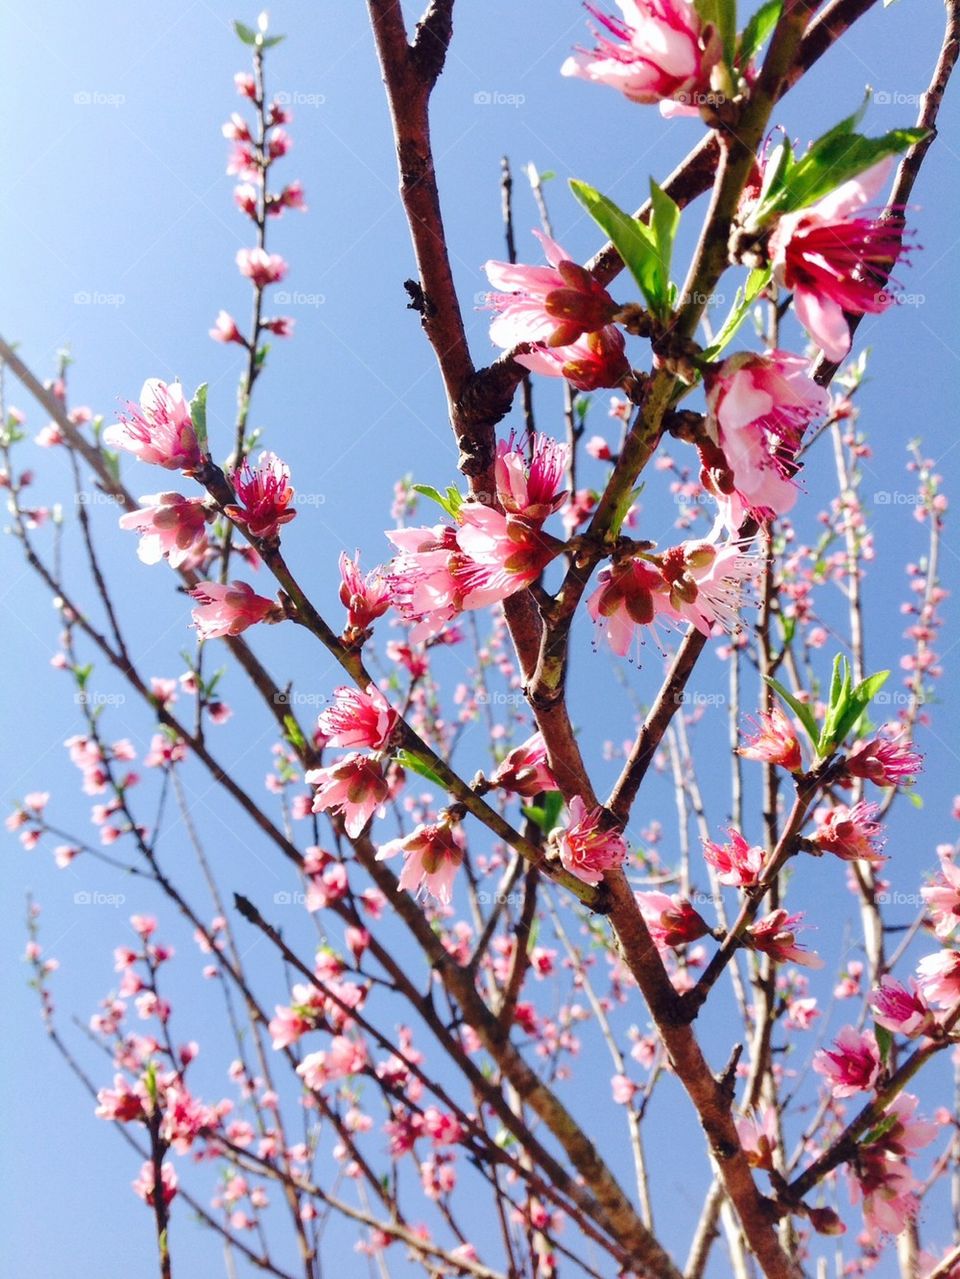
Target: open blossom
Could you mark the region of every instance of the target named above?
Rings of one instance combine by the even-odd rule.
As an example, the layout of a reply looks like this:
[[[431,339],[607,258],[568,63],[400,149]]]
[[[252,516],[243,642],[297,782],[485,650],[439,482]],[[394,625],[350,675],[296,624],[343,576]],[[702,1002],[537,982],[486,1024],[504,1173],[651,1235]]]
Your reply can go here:
[[[922,996],[938,1007],[951,1010],[960,1002],[960,952],[946,949],[924,957],[917,964],[918,987]]]
[[[505,512],[522,516],[532,521],[543,521],[562,506],[567,496],[566,490],[562,488],[569,454],[569,447],[539,432],[533,438],[532,456],[528,464],[524,451],[516,448],[513,439],[498,442],[495,466],[495,476],[498,499]]]
[[[390,603],[388,586],[378,567],[365,575],[361,574],[358,551],[352,560],[345,552],[341,552],[339,563],[341,582],[339,593],[340,601],[347,610],[347,631],[355,633],[366,631],[374,621],[386,612]]]
[[[850,350],[850,335],[844,312],[857,315],[883,312],[895,299],[886,289],[889,274],[903,250],[904,219],[899,214],[880,219],[861,216],[869,200],[884,186],[893,161],[889,156],[811,206],[780,218],[770,238],[769,253],[777,280],[784,288],[792,290],[797,318],[830,360],[841,361]]]
[[[619,867],[627,857],[627,845],[620,831],[602,826],[603,811],[599,806],[589,811],[581,796],[574,796],[569,803],[565,827],[555,837],[561,863],[566,870],[587,884],[595,886],[601,882],[607,870]]]
[[[916,1192],[920,1189],[905,1160],[929,1144],[939,1132],[938,1124],[913,1118],[919,1101],[912,1094],[900,1093],[887,1108],[879,1138],[859,1148],[856,1164],[851,1166],[851,1197],[855,1203],[862,1198],[864,1218],[874,1229],[894,1235],[899,1234],[915,1215],[919,1201]]]
[[[769,712],[760,712],[753,736],[747,739],[746,745],[739,747],[737,753],[750,760],[778,765],[792,772],[799,772],[803,766],[800,745],[792,723],[778,705],[774,704]]]
[[[785,909],[779,908],[748,927],[745,942],[753,949],[769,955],[779,963],[789,962],[812,968],[823,967],[823,959],[796,943],[796,931],[803,918],[801,914],[789,915]]]
[[[251,467],[248,460],[244,460],[243,466],[234,472],[232,478],[238,504],[225,507],[226,512],[234,522],[240,525],[254,538],[272,538],[278,535],[280,527],[294,519],[297,511],[288,509],[294,497],[294,491],[290,484],[290,468],[272,452],[264,451],[260,455],[255,466]]]
[[[305,772],[304,781],[317,787],[313,803],[313,812],[321,812],[332,809],[342,815],[347,834],[352,838],[357,837],[377,810],[381,808],[389,794],[389,786],[383,775],[382,767],[379,761],[367,758],[357,753],[351,753],[331,766]]]
[[[280,255],[268,253],[264,249],[258,247],[250,249],[242,249],[237,251],[236,262],[242,275],[250,279],[254,286],[261,289],[271,284],[281,281],[285,276],[288,269],[287,264]]]
[[[557,790],[557,785],[548,764],[546,746],[541,733],[537,732],[525,742],[508,753],[490,779],[491,784],[526,798],[531,798],[542,792]]]
[[[210,338],[225,344],[232,343],[245,344],[245,341],[233,317],[226,310],[219,310],[214,325],[209,331]]]
[[[459,824],[442,821],[438,823],[420,825],[408,835],[382,845],[376,856],[378,861],[388,859],[402,853],[404,860],[397,889],[407,891],[418,897],[422,890],[428,892],[444,905],[450,904],[454,878],[463,858],[465,843]]]
[[[148,379],[143,384],[139,406],[128,405],[129,416],[121,416],[120,420],[103,431],[103,440],[110,448],[120,448],[132,453],[141,461],[172,469],[190,471],[198,467],[202,460],[188,406],[179,383],[166,384],[158,379]]]
[[[908,989],[890,975],[885,975],[881,978],[879,987],[872,992],[870,1002],[874,1018],[877,1023],[894,1033],[899,1033],[911,1038],[920,1035],[931,1028],[935,1020],[931,1011],[915,989]]]
[[[658,949],[674,948],[697,940],[710,932],[709,927],[690,902],[679,896],[654,891],[634,893],[636,900],[651,936]]]
[[[491,285],[500,292],[488,294],[488,304],[498,313],[490,327],[490,338],[496,345],[509,350],[523,343],[543,343],[550,347],[569,346],[583,335],[600,330],[610,322],[615,309],[613,299],[588,270],[572,260],[558,244],[542,232],[535,231],[550,266],[540,267],[490,260],[483,266]]]
[[[749,514],[761,519],[790,511],[796,498],[795,461],[806,425],[829,410],[830,395],[813,381],[807,359],[778,349],[766,355],[741,353],[728,358],[707,380],[707,431],[710,441],[700,446],[702,484],[719,499],[726,525],[735,532]]]
[[[758,557],[745,554],[737,543],[731,542],[718,546],[711,541],[689,541],[670,549],[663,555],[661,572],[669,590],[668,601],[678,619],[689,621],[702,635],[709,636],[716,626],[729,633],[734,633],[740,629],[739,613],[748,587],[755,579],[761,567]]]
[[[399,718],[378,688],[371,683],[365,692],[347,685],[335,689],[333,703],[318,716],[318,728],[325,738],[327,745],[342,748],[365,748],[378,751],[385,747]]]
[[[825,1077],[831,1088],[834,1098],[845,1098],[874,1087],[880,1074],[881,1061],[876,1039],[871,1032],[858,1033],[855,1028],[848,1026],[841,1030],[832,1049],[822,1049],[815,1054],[812,1068]]]
[[[590,6],[590,11],[608,34],[595,30],[596,47],[578,52],[563,63],[562,74],[610,85],[638,104],[660,103],[663,115],[696,112],[696,95],[710,89],[710,72],[721,55],[717,35],[705,33],[694,5],[687,0],[616,0],[623,17],[605,14]]]
[[[142,496],[139,500],[143,509],[126,513],[119,520],[119,526],[126,530],[134,530],[140,534],[138,556],[145,564],[155,564],[165,557],[174,568],[195,559],[206,548],[206,523],[208,515],[202,499],[185,497],[175,491]]]
[[[188,592],[199,604],[192,612],[194,626],[202,640],[238,635],[253,624],[266,620],[277,620],[278,607],[274,601],[256,594],[246,582],[233,581],[228,584],[205,581]]]
[[[140,1086],[131,1086],[122,1074],[115,1075],[114,1089],[104,1088],[100,1089],[97,1094],[98,1105],[95,1111],[97,1117],[117,1122],[129,1122],[145,1119],[147,1114],[144,1103],[146,1099]]]
[[[704,840],[704,859],[717,870],[717,878],[721,884],[738,887],[748,887],[756,883],[762,870],[765,858],[764,850],[758,846],[750,846],[739,831],[731,827],[728,832],[730,839],[728,843],[719,845],[709,840]]]
[[[921,894],[933,921],[935,934],[941,941],[946,941],[951,937],[960,921],[960,869],[954,860],[954,851],[951,845],[938,850],[941,870],[932,883],[921,888]]]
[[[137,1196],[150,1206],[154,1206],[155,1180],[155,1173],[153,1161],[146,1161],[142,1166],[137,1178],[132,1182],[132,1186]],[[161,1166],[162,1197],[165,1204],[169,1204],[178,1192],[178,1178],[175,1170],[171,1163],[165,1161]]]
[[[560,346],[535,345],[532,350],[517,353],[514,360],[530,371],[545,376],[564,378],[580,391],[589,392],[602,388],[618,386],[629,372],[630,367],[625,354],[625,341],[619,329],[610,324],[595,332],[584,335],[571,344]]]
[[[598,586],[588,599],[587,608],[590,616],[603,632],[614,653],[624,656],[629,652],[638,628],[652,625],[659,614],[672,619],[674,614],[667,597],[667,586],[659,570],[648,562],[637,558],[632,558],[613,566],[605,566],[598,575]]]
[[[879,737],[866,741],[857,741],[849,752],[845,762],[845,771],[848,775],[867,779],[879,786],[901,786],[910,784],[921,770],[923,757],[913,749],[909,742]]]
[[[884,860],[880,848],[883,826],[874,819],[878,809],[876,804],[860,801],[850,809],[844,805],[837,805],[830,809],[818,809],[815,815],[816,826],[815,839],[822,851],[831,853],[845,861],[865,860],[876,863]]]
[[[332,1037],[328,1049],[308,1054],[296,1068],[308,1088],[320,1089],[328,1082],[360,1073],[366,1069],[369,1061],[365,1043],[340,1035]]]

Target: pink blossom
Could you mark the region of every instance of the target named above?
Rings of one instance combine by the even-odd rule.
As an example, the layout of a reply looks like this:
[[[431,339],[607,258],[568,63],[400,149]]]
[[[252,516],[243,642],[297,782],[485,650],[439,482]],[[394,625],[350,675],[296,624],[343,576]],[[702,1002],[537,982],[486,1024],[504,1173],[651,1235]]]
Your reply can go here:
[[[237,93],[248,98],[255,99],[257,95],[255,78],[252,74],[245,72],[236,72],[234,75],[234,83]]]
[[[339,595],[341,602],[348,612],[347,625],[348,632],[361,633],[367,630],[389,607],[390,600],[388,586],[379,569],[375,569],[365,576],[361,574],[358,551],[352,560],[343,551],[338,561],[341,580]]]
[[[293,317],[283,316],[262,319],[261,326],[263,329],[273,333],[276,337],[287,338],[292,337],[295,324]]]
[[[632,558],[615,565],[603,567],[598,575],[598,587],[588,599],[587,606],[589,614],[603,632],[614,653],[624,656],[629,652],[638,628],[652,625],[659,614],[671,618],[675,615],[667,597],[667,587],[662,575],[655,566],[642,559]]]
[[[564,378],[580,391],[589,392],[600,388],[618,386],[629,371],[623,335],[615,326],[609,325],[597,331],[583,336],[572,344],[552,347],[537,345],[528,351],[517,352],[514,356],[515,361],[532,372],[545,376]]]
[[[609,324],[615,309],[613,300],[590,272],[572,260],[558,244],[545,234],[535,231],[550,266],[540,267],[490,260],[484,267],[491,285],[502,292],[488,294],[488,304],[499,313],[491,325],[490,336],[495,345],[510,350],[524,343],[542,343],[553,348],[572,345],[583,335],[595,332]]]
[[[780,218],[770,238],[769,251],[777,281],[793,293],[797,318],[830,360],[840,362],[850,350],[850,334],[844,314],[881,313],[895,300],[886,289],[888,275],[903,250],[904,220],[900,214],[879,219],[859,216],[871,198],[883,188],[893,160],[889,156],[864,173],[848,181],[816,204]]]
[[[117,1122],[129,1122],[145,1119],[147,1113],[144,1105],[145,1097],[137,1087],[131,1087],[121,1073],[115,1076],[113,1089],[104,1088],[99,1090],[97,1094],[98,1105],[95,1111],[97,1117]]]
[[[292,521],[297,511],[288,509],[294,497],[294,491],[289,482],[290,474],[289,467],[272,452],[263,451],[252,468],[246,458],[242,467],[233,472],[232,480],[238,503],[225,506],[226,514],[253,538],[264,539],[277,537],[281,526]]]
[[[250,249],[242,249],[237,252],[236,261],[241,274],[250,279],[256,288],[262,289],[271,284],[282,281],[288,270],[287,264],[280,255],[267,253],[264,249],[257,247]]]
[[[749,845],[741,833],[734,828],[729,828],[730,841],[726,844],[720,845],[704,839],[704,859],[717,870],[717,878],[721,884],[738,887],[748,887],[757,883],[764,864],[765,856],[763,848]]]
[[[700,446],[702,466],[701,483],[719,499],[726,524],[734,533],[749,514],[760,519],[791,510],[797,491],[793,478],[796,467],[795,460],[806,425],[829,410],[830,396],[811,378],[807,359],[778,349],[768,355],[740,354],[728,358],[707,381],[707,431],[711,441]]]
[[[267,620],[279,620],[278,606],[272,601],[255,593],[249,585],[241,581],[234,581],[227,584],[204,581],[188,592],[200,605],[192,611],[193,623],[201,640],[238,635],[253,624]]]
[[[812,968],[823,967],[823,960],[815,954],[808,951],[796,942],[796,931],[803,918],[801,914],[790,915],[781,907],[756,922],[747,929],[745,943],[755,950],[770,955],[777,963],[790,962]]]
[[[746,745],[738,748],[738,753],[744,758],[760,762],[775,764],[792,772],[799,772],[802,768],[801,748],[792,723],[778,705],[774,704],[769,712],[760,712],[753,737],[747,739]]]
[[[941,1008],[952,1010],[960,1000],[960,952],[946,949],[922,958],[917,965],[918,987],[922,996]]]
[[[882,1065],[876,1039],[871,1032],[858,1033],[855,1028],[848,1026],[843,1028],[837,1038],[833,1049],[821,1049],[814,1055],[813,1068],[827,1080],[835,1098],[844,1098],[875,1087]]]
[[[442,821],[436,824],[422,824],[407,836],[389,842],[381,846],[376,856],[377,861],[388,859],[402,852],[404,861],[398,884],[398,890],[405,890],[416,896],[426,890],[446,906],[451,902],[453,880],[463,859],[465,843],[460,826]]]
[[[371,682],[364,693],[353,687],[344,686],[335,689],[333,703],[318,717],[318,727],[329,746],[343,748],[364,747],[371,750],[382,750],[386,745],[399,718],[382,693]]]
[[[635,898],[655,944],[660,950],[675,948],[697,940],[710,932],[709,927],[690,902],[679,896],[671,896],[661,892],[635,892]]]
[[[612,1098],[615,1103],[622,1105],[630,1105],[634,1096],[638,1090],[638,1086],[626,1076],[622,1074],[614,1074],[611,1079]]]
[[[142,1165],[139,1175],[132,1183],[133,1190],[145,1203],[152,1207],[154,1203],[155,1183],[155,1174],[153,1161],[147,1161]],[[169,1162],[164,1162],[161,1166],[162,1197],[165,1204],[169,1204],[177,1194],[178,1188],[178,1178],[175,1170]]]
[[[604,811],[598,806],[589,811],[581,796],[575,796],[570,800],[564,828],[555,836],[561,864],[567,871],[589,885],[596,886],[603,880],[606,871],[621,866],[627,857],[627,845],[620,831],[603,824]]]
[[[821,850],[832,854],[843,860],[850,861],[862,860],[878,863],[884,860],[880,848],[883,826],[874,819],[878,809],[877,804],[861,801],[851,808],[844,805],[837,805],[830,809],[819,808],[814,815],[816,823],[815,839]]]
[[[916,1214],[918,1203],[916,1192],[918,1185],[908,1167],[900,1161],[889,1159],[883,1151],[865,1147],[859,1153],[857,1165],[851,1168],[851,1200],[855,1203],[862,1201],[865,1221],[874,1230],[896,1236],[903,1231]]]
[[[753,1115],[746,1115],[736,1120],[735,1124],[742,1148],[751,1167],[770,1171],[774,1168],[772,1156],[778,1145],[776,1112],[773,1107],[766,1107],[759,1118]]]
[[[909,742],[878,737],[867,741],[857,741],[846,756],[845,771],[851,776],[865,778],[880,786],[903,786],[913,781],[922,767],[922,756],[913,750]]]
[[[527,463],[524,452],[515,447],[513,435],[509,441],[498,442],[495,466],[495,475],[498,499],[504,511],[540,523],[563,506],[567,493],[562,487],[569,454],[568,446],[538,432],[533,438],[531,461]]]
[[[379,762],[356,753],[350,753],[331,766],[307,771],[303,776],[306,782],[317,787],[313,802],[313,812],[321,812],[332,809],[342,816],[347,834],[352,838],[357,838],[377,810],[381,808],[390,793]]]
[[[119,527],[139,532],[138,557],[145,564],[156,564],[166,557],[173,568],[195,561],[202,554],[206,546],[206,522],[209,517],[202,498],[187,498],[174,491],[143,496],[139,499],[142,509],[124,514],[119,520]]]
[[[166,384],[158,379],[148,379],[142,386],[139,408],[131,403],[128,407],[129,416],[104,429],[102,440],[111,448],[120,448],[132,453],[141,461],[189,472],[201,465],[202,459],[182,387],[179,383]]]
[[[490,779],[491,784],[526,798],[532,798],[539,793],[556,790],[557,785],[548,764],[546,748],[542,734],[538,731],[525,742],[508,753]]]
[[[222,343],[237,343],[245,345],[245,341],[233,317],[224,310],[220,310],[213,326],[209,332],[211,338]]]
[[[460,526],[455,537],[462,555],[454,557],[452,565],[456,588],[465,609],[487,607],[530,585],[562,548],[562,543],[539,530],[535,524],[522,517],[507,515],[478,503],[464,503],[460,511]]]
[[[368,1057],[365,1043],[342,1036],[333,1036],[328,1049],[308,1054],[296,1068],[296,1073],[302,1077],[306,1086],[314,1090],[322,1088],[326,1083],[363,1072],[368,1067]]]
[[[875,1022],[894,1033],[900,1033],[910,1037],[915,1037],[928,1031],[934,1023],[934,1015],[915,989],[908,989],[888,974],[881,978],[879,987],[872,992],[870,1000]]]
[[[669,604],[678,618],[688,621],[704,635],[709,636],[717,626],[730,634],[740,629],[739,613],[748,587],[756,578],[761,566],[758,556],[744,554],[738,543],[731,541],[717,547],[712,541],[689,541],[668,550],[662,557],[662,575],[669,588]]]
[[[581,50],[566,60],[560,73],[612,86],[636,103],[646,104],[659,102],[662,115],[695,113],[698,97],[710,89],[710,72],[721,55],[717,34],[705,33],[694,5],[687,0],[616,0],[623,17],[603,13],[590,5],[588,9],[609,35],[595,28],[595,49]]]
[[[954,860],[953,850],[951,846],[938,850],[941,870],[934,882],[921,888],[921,895],[933,919],[935,935],[942,941],[947,941],[951,937],[960,921],[960,869]]]

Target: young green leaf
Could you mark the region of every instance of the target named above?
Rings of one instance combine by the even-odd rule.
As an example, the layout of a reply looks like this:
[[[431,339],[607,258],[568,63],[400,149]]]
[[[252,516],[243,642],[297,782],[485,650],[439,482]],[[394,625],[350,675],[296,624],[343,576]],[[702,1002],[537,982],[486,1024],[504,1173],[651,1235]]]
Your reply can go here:
[[[254,47],[258,44],[258,35],[250,27],[236,19],[233,23],[234,30],[239,39],[246,45]]]
[[[783,7],[783,0],[766,0],[748,21],[741,35],[737,52],[737,61],[741,70],[745,69],[763,45],[775,27]]]
[[[811,708],[798,700],[781,684],[774,678],[770,676],[764,676],[765,681],[778,695],[794,713],[800,721],[810,740],[816,750],[820,735],[820,731]]]
[[[732,341],[757,298],[770,281],[772,273],[771,268],[757,268],[750,271],[744,286],[737,291],[732,308],[709,348],[704,351],[704,358],[713,362]]]
[[[574,195],[610,239],[633,276],[649,306],[658,315],[663,315],[668,305],[666,277],[657,247],[655,234],[651,227],[624,212],[619,207],[588,184],[577,180],[571,180],[570,185]]]
[[[438,504],[455,521],[463,501],[461,494],[454,487],[448,487],[446,494],[441,494],[435,487],[428,485],[412,484],[412,490],[430,499]]]
[[[439,788],[444,789],[444,784],[440,778],[428,764],[406,750],[399,750],[395,756],[396,762],[405,769],[413,772],[433,783]]]
[[[207,383],[201,383],[197,388],[190,402],[189,411],[201,456],[209,453],[206,419],[206,407],[208,387]]]

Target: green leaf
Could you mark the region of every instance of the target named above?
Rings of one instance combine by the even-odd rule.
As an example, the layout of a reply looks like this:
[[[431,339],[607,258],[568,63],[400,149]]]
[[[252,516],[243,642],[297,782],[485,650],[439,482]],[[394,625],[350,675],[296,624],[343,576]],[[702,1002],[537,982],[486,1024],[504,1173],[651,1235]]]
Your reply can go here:
[[[924,802],[921,796],[915,791],[906,792],[909,802],[918,810],[923,808]]]
[[[433,769],[429,765],[407,750],[403,749],[396,753],[395,760],[406,770],[414,772],[432,783],[441,789],[445,789],[444,783]]]
[[[813,713],[810,707],[801,702],[773,677],[764,675],[764,680],[780,697],[794,713],[800,721],[815,749],[818,743],[820,732]]]
[[[728,64],[732,63],[736,44],[737,25],[736,0],[695,0],[694,6],[703,23],[712,25],[720,35],[724,50],[724,55]]]
[[[261,47],[265,50],[273,47],[277,45],[285,39],[285,35],[274,35],[276,36],[266,37],[261,40]]]
[[[894,1038],[890,1030],[875,1021],[874,1026],[874,1032],[882,1063],[885,1065],[889,1062],[891,1049],[893,1045]]]
[[[651,224],[655,243],[662,267],[663,280],[669,284],[670,269],[673,248],[680,220],[680,208],[651,177],[650,186],[652,211]]]
[[[209,451],[206,418],[206,407],[208,387],[207,383],[201,383],[197,388],[190,402],[189,409],[190,416],[196,436],[199,449],[202,455],[207,455]]]
[[[860,720],[867,708],[890,675],[889,670],[870,676],[852,690],[848,689],[845,704],[842,711],[838,713],[834,724],[832,746],[839,746]]]
[[[631,507],[642,493],[644,485],[642,484],[637,487],[626,492],[619,499],[611,517],[609,537],[613,539],[619,536],[622,525]]]
[[[258,40],[258,34],[239,20],[234,20],[233,25],[235,33],[244,44],[253,47],[257,46]]]
[[[762,46],[775,27],[783,7],[783,0],[767,0],[764,4],[750,17],[740,37],[737,55],[737,60],[741,69],[745,68]]]
[[[570,185],[574,195],[609,238],[633,276],[652,311],[661,316],[666,312],[668,305],[667,276],[660,258],[654,231],[644,223],[629,215],[587,183],[572,179]]]
[[[459,510],[463,503],[463,497],[455,487],[448,487],[445,495],[440,493],[435,487],[428,485],[412,484],[412,490],[436,502],[453,520],[457,521]]]
[[[523,814],[536,825],[547,836],[558,824],[564,805],[562,794],[557,790],[545,793],[543,805],[527,806],[522,807]]]
[[[304,749],[307,744],[303,733],[297,721],[293,715],[287,714],[283,716],[283,721],[286,731],[286,736],[288,740],[298,751]]]
[[[704,359],[713,361],[726,348],[735,336],[757,298],[770,281],[772,274],[771,268],[758,268],[750,271],[744,286],[738,289],[733,306],[711,345],[704,353]]]

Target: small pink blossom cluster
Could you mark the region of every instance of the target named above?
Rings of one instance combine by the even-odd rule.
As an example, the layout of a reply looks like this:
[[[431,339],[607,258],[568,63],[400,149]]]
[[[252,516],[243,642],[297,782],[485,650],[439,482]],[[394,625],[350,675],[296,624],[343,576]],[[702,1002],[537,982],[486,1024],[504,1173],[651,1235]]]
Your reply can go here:
[[[352,749],[332,766],[307,770],[303,779],[316,787],[312,810],[317,813],[331,810],[340,815],[350,838],[357,838],[375,813],[381,809],[390,792],[390,785],[385,775],[382,757],[398,722],[398,717],[376,685],[370,684],[365,691],[347,687],[337,688],[331,706],[320,715],[318,723],[319,741],[331,746]],[[375,753],[369,755],[361,753],[363,748]]]

